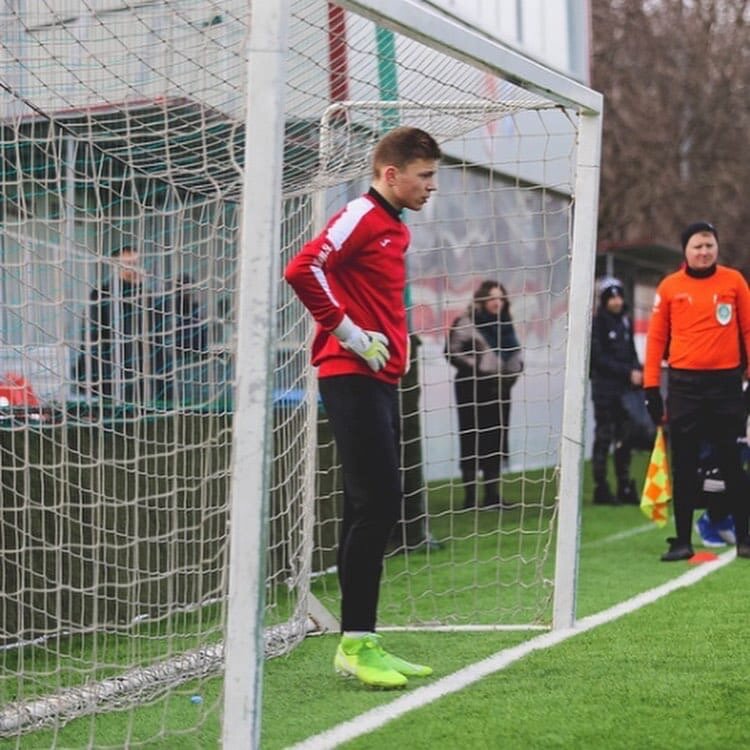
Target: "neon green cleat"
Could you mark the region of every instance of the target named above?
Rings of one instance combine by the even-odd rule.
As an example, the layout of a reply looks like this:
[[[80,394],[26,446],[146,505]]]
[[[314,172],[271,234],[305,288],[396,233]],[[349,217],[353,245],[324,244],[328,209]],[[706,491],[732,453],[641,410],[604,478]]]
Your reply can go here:
[[[334,661],[334,666],[337,673],[354,676],[366,685],[390,689],[404,687],[407,683],[407,678],[400,672],[393,668],[389,660],[393,658],[385,652],[380,644],[380,637],[374,634],[370,634],[359,638],[342,637],[337,649]]]
[[[434,672],[431,667],[410,662],[385,651],[386,662],[393,669],[406,677],[425,677],[430,675]]]

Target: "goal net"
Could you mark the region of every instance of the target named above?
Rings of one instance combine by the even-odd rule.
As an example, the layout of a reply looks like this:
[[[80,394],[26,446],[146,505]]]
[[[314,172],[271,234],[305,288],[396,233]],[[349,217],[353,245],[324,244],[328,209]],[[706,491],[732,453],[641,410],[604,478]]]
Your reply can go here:
[[[222,684],[228,620],[244,616],[228,592],[242,574],[240,546],[264,555],[262,631],[266,657],[288,653],[311,631],[334,627],[338,611],[335,553],[342,501],[340,467],[309,363],[310,317],[281,278],[281,269],[334,211],[368,188],[372,146],[383,133],[401,123],[433,133],[444,151],[436,195],[421,214],[409,214],[408,307],[413,366],[401,385],[404,506],[385,563],[379,619],[384,627],[547,627],[573,618],[579,470],[598,167],[598,97],[583,87],[537,66],[413,0],[394,3],[294,1],[279,3],[288,35],[280,91],[268,91],[268,112],[248,83],[266,59],[250,42],[263,22],[260,4],[246,0],[171,0],[160,3],[14,0],[0,11],[0,474],[3,498],[0,609],[0,739],[35,731],[46,745],[102,747],[139,747],[165,737],[174,746],[206,728],[225,705]],[[453,369],[445,357],[446,334],[485,278],[505,288],[525,365],[511,392],[508,443],[501,451],[500,507],[483,510],[480,470],[479,506],[465,509]],[[249,185],[269,146],[256,136],[276,105],[282,108],[280,172],[280,241],[270,255],[271,278],[252,278],[252,261],[270,254],[255,246]],[[250,470],[264,473],[264,497],[246,496],[263,529],[230,550],[230,531],[241,540],[242,445],[266,453]],[[242,373],[266,369],[265,425],[243,429]],[[267,332],[268,350],[250,352],[239,326],[243,301],[251,298],[265,311],[252,325]],[[115,742],[94,717],[111,710],[127,714]],[[136,710],[157,705],[161,720],[140,723]],[[193,700],[192,726],[179,705]]]

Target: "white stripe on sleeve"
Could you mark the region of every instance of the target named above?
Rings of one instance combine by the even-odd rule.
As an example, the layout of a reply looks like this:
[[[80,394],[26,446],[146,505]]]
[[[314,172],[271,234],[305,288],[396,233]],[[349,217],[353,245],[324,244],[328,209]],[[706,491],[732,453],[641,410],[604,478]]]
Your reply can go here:
[[[311,271],[321,287],[324,291],[333,305],[339,308],[341,307],[337,300],[332,293],[327,279],[322,269],[319,265],[316,264],[311,266]]]
[[[374,208],[374,204],[364,196],[362,196],[349,202],[344,210],[341,214],[329,227],[326,234],[326,237],[336,251],[340,250],[344,243],[352,233],[361,219],[371,210]]]

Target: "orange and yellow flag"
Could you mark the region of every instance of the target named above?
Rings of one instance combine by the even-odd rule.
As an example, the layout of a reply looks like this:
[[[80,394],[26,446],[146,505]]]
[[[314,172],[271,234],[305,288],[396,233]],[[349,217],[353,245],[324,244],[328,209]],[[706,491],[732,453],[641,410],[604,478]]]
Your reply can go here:
[[[660,527],[666,525],[668,518],[668,512],[669,504],[672,498],[672,488],[666,449],[666,443],[662,427],[658,427],[652,451],[641,498],[640,507],[643,513],[652,521]]]

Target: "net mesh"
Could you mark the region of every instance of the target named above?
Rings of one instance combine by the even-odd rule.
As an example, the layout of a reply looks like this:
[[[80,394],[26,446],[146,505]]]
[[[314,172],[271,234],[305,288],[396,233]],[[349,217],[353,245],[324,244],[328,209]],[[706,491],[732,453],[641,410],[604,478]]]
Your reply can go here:
[[[226,607],[238,265],[245,138],[253,140],[253,118],[245,112],[246,49],[251,7],[247,0],[176,0],[111,6],[94,0],[17,0],[0,10],[0,330],[0,470],[3,493],[3,586],[0,595],[1,735],[8,736],[106,709],[213,694],[195,710],[195,727],[156,732],[175,737],[201,727],[220,708],[221,690],[211,690],[212,676],[221,671]],[[371,148],[381,134],[399,123],[427,128],[445,149],[437,200],[408,219],[413,238],[408,263],[413,366],[401,389],[405,504],[386,562],[381,611],[385,627],[548,624],[569,276],[570,231],[576,114],[489,73],[319,0],[293,0],[286,74],[281,269],[330,214],[368,186]],[[320,414],[308,361],[310,317],[279,277],[273,336],[272,450],[265,617],[267,655],[287,653],[311,630],[309,591],[335,614],[338,609],[334,554],[342,504],[340,470],[324,414]],[[462,509],[453,373],[443,354],[446,330],[487,276],[505,285],[527,365],[512,393],[510,444],[502,478],[506,509]],[[153,739],[132,720],[115,746],[138,747]],[[90,724],[89,746],[109,747]]]
[[[572,203],[569,169],[575,145],[568,116],[542,108],[530,112],[468,101],[454,106],[473,125],[460,137],[453,132],[443,141],[447,156],[440,168],[438,196],[419,213],[408,216],[413,241],[408,254],[409,282],[408,312],[412,333],[413,368],[401,383],[403,480],[405,493],[402,519],[394,534],[386,562],[379,615],[382,627],[544,626],[550,623],[553,571],[552,547],[561,431],[569,283],[569,246]],[[523,350],[524,371],[506,396],[508,437],[503,439],[481,413],[486,407],[471,405],[471,422],[478,424],[478,442],[497,440],[491,450],[502,469],[500,481],[501,508],[485,509],[482,504],[493,495],[489,465],[493,456],[479,463],[474,490],[462,475],[455,371],[446,360],[446,343],[451,324],[469,309],[480,281],[496,280],[506,291],[515,331]],[[338,612],[334,531],[328,547],[320,546],[314,592],[332,612]],[[342,500],[341,480],[330,468],[333,456],[319,459],[318,495],[320,515],[339,517]],[[539,166],[542,180],[557,175],[553,184],[507,177],[532,172]],[[319,423],[320,447],[334,452],[325,418]],[[351,103],[351,107],[380,112],[391,104]],[[465,507],[469,492],[476,493],[477,507]],[[420,111],[420,121],[430,122],[429,112]],[[463,356],[476,355],[476,349],[466,349]]]

